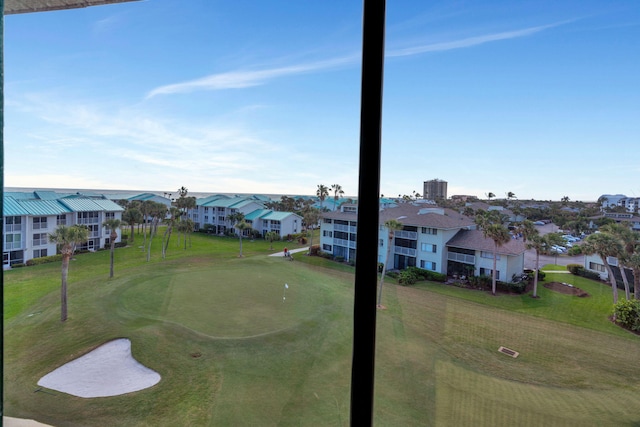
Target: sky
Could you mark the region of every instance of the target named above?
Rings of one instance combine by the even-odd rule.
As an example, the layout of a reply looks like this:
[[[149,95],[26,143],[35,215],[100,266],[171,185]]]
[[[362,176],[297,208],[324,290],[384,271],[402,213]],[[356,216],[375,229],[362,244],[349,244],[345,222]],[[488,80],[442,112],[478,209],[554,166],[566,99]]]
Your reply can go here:
[[[5,187],[174,191],[183,185],[194,193],[315,194],[318,185],[341,184],[346,196],[357,196],[359,143],[362,1],[150,0],[80,9],[6,16],[4,34],[5,120]],[[501,198],[511,191],[518,199],[593,201],[605,193],[640,197],[640,2],[633,0],[439,1],[399,0],[387,2],[382,138],[381,195],[421,194],[424,181],[438,178],[448,182],[448,195],[467,194],[484,198],[490,192]]]

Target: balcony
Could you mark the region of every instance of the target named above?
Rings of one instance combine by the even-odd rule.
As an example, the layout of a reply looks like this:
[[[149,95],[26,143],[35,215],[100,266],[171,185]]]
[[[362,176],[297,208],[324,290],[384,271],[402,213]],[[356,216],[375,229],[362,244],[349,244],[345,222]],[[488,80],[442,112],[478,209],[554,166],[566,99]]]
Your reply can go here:
[[[22,242],[5,242],[4,245],[4,250],[6,251],[13,250],[17,250],[22,249]]]
[[[336,245],[344,247],[347,247],[355,249],[356,247],[356,242],[342,239],[334,238],[333,240],[333,244]]]
[[[353,233],[357,233],[357,227],[353,226],[344,225],[340,224],[334,224],[334,231],[339,231]]]
[[[470,255],[452,252],[448,252],[447,255],[447,259],[451,261],[459,262],[468,264],[475,265],[475,257],[474,255]]]
[[[404,255],[414,257],[416,257],[417,250],[415,249],[397,246],[394,246],[394,254]]]
[[[409,231],[395,231],[394,234],[395,237],[400,238],[412,240],[417,240],[418,238],[418,234],[417,232]]]

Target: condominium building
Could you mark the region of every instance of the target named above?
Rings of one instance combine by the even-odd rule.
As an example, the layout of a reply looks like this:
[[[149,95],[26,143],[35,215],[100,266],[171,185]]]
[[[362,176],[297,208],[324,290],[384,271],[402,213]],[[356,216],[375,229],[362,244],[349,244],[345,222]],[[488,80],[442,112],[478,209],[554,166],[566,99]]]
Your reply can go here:
[[[110,231],[101,225],[108,219],[121,219],[123,208],[116,203],[103,196],[94,195],[90,196],[77,193],[59,193],[48,191],[36,191],[32,192],[5,192],[3,217],[4,221],[3,232],[3,266],[9,266],[25,262],[31,259],[57,254],[56,244],[48,242],[48,234],[52,232],[60,225],[70,225],[81,224],[89,229],[89,240],[78,246],[78,249],[94,250],[110,244]],[[116,242],[120,241],[120,233],[118,229]]]
[[[391,243],[388,269],[402,269],[413,266],[445,274],[476,275],[492,275],[494,241],[484,237],[482,232],[477,230],[473,220],[453,210],[437,207],[425,207],[418,204],[406,203],[391,208],[383,209],[379,214],[378,262],[386,263]],[[353,205],[343,205],[340,211],[323,213],[321,224],[321,250],[348,261],[355,260],[357,228],[357,207]],[[509,281],[513,275],[521,274],[524,267],[524,255],[526,248],[522,241],[515,238],[497,249],[496,277],[500,280]],[[385,222],[392,219],[399,221],[403,226],[402,230],[395,231],[391,242]]]
[[[447,181],[436,179],[432,179],[434,180],[424,181],[423,186],[423,198],[430,200],[447,199]]]

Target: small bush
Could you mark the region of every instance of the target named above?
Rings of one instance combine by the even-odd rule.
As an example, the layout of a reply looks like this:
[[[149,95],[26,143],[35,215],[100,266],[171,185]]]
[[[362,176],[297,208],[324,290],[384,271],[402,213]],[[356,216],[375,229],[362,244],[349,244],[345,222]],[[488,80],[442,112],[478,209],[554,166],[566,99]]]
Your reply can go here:
[[[12,268],[19,268],[24,267],[27,265],[23,263],[16,263],[11,265]]]
[[[380,263],[379,261],[378,266],[378,273],[381,273],[382,272],[384,267],[384,263]]]
[[[335,259],[335,261],[339,262],[343,262],[344,261],[344,257],[340,256],[336,256]]]
[[[391,272],[387,272],[386,275],[387,276],[391,278],[396,279],[399,277],[399,272],[397,271],[389,271]]]
[[[570,256],[574,256],[581,255],[582,253],[582,247],[578,245],[575,245],[568,250],[567,254]]]
[[[62,260],[62,255],[60,254],[56,254],[58,255],[55,255],[43,257],[31,259],[26,261],[26,266],[31,266],[60,261]]]
[[[580,275],[580,270],[584,270],[584,267],[580,264],[568,264],[566,267],[567,270],[572,274],[576,275]]]
[[[125,241],[123,242],[116,242],[114,246],[114,248],[120,248],[125,247],[127,246],[127,242]]]
[[[415,271],[410,268],[403,270],[399,273],[398,280],[399,284],[406,286],[415,284],[419,278]]]
[[[498,281],[496,284],[496,289],[497,291],[517,293],[520,294],[524,292],[527,284],[526,282],[510,283]]]
[[[313,256],[315,256],[319,255],[320,249],[320,245],[314,245],[310,247],[309,254]]]
[[[616,323],[627,329],[634,331],[640,331],[640,300],[629,300],[623,299],[614,305],[614,314],[616,319]]]

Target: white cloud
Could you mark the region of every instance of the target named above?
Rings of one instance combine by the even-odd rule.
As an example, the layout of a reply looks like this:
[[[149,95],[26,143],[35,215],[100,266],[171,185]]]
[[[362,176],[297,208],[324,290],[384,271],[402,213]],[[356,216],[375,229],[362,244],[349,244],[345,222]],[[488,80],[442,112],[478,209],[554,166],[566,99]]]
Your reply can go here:
[[[261,85],[270,80],[290,75],[308,73],[356,64],[360,61],[361,53],[322,61],[276,68],[248,71],[236,71],[214,74],[201,78],[184,82],[161,86],[151,90],[147,95],[147,99],[159,95],[182,93],[188,93],[200,90],[212,90],[237,89]],[[565,22],[533,27],[512,31],[473,37],[447,42],[435,43],[388,51],[385,56],[394,57],[416,55],[428,52],[444,51],[471,47],[491,42],[524,37],[561,25],[569,21]]]

